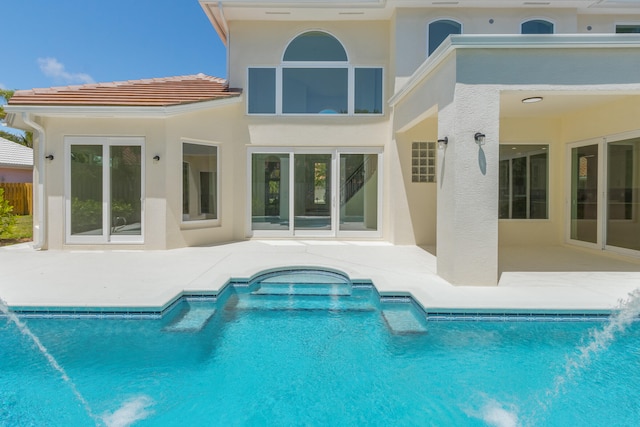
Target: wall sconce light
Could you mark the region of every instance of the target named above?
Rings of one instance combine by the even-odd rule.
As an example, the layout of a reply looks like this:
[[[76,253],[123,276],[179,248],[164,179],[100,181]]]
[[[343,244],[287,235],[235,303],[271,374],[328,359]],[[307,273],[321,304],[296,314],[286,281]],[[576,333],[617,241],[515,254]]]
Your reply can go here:
[[[158,161],[160,160],[160,156],[159,155],[155,155],[153,158],[154,161]]]
[[[445,149],[448,143],[448,137],[445,136],[444,138],[440,139],[437,140],[438,146],[439,149],[441,150]]]
[[[50,154],[46,156],[45,157],[45,158],[51,161],[54,160],[54,155]]]
[[[475,142],[480,146],[484,145],[485,143],[485,134],[484,134],[480,132],[476,132],[474,136]]]

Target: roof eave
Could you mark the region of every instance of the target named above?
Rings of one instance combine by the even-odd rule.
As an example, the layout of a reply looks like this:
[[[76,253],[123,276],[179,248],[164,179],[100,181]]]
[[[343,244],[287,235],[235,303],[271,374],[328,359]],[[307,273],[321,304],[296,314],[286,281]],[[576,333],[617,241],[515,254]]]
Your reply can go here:
[[[83,105],[4,105],[6,113],[14,113],[16,118],[19,117],[19,113],[26,113],[44,117],[139,117],[160,118],[208,109],[215,108],[219,108],[230,105],[236,104],[242,101],[242,94],[225,98],[174,105],[164,106],[115,106]],[[19,123],[10,123],[11,126],[16,127]],[[23,128],[19,126],[17,128]]]

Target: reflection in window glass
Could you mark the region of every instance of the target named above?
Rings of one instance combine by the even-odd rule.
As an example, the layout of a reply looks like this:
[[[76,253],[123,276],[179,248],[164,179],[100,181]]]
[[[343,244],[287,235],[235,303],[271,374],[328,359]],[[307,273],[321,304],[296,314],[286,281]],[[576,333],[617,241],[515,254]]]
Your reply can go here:
[[[251,193],[252,230],[289,230],[289,153],[270,153],[262,154],[256,153],[252,154]]]
[[[554,24],[548,21],[544,20],[531,20],[526,22],[522,23],[521,28],[521,34],[554,34]]]
[[[249,73],[248,109],[249,113],[260,114],[274,114],[276,106],[276,77],[275,68],[250,68]]]
[[[142,162],[141,151],[141,146],[131,146],[118,145],[110,147],[110,205],[111,235],[141,235],[141,166]]]
[[[208,145],[188,143],[183,143],[183,221],[206,220],[218,219],[217,198],[217,147]]]
[[[288,46],[284,54],[283,61],[347,61],[347,55],[341,43],[334,37],[329,34],[319,31],[310,31],[295,38]]]
[[[428,31],[428,55],[431,55],[450,34],[461,34],[462,27],[461,24],[451,20],[439,20],[429,24]]]
[[[378,154],[340,154],[340,230],[377,230],[378,204]]]
[[[500,145],[499,179],[499,218],[526,219],[548,219],[548,154],[546,145]]]
[[[629,33],[640,33],[640,24],[620,24],[616,25],[616,33],[622,33],[620,34]]]
[[[346,114],[348,107],[348,74],[346,68],[284,68],[283,73],[283,113],[308,114]]]
[[[607,144],[607,159],[608,163],[607,172],[607,234],[606,245],[635,250],[640,250],[640,175],[638,171],[640,163],[640,138],[614,142]]]
[[[103,212],[102,208],[103,198],[103,164],[102,159],[103,149],[102,145],[71,145],[71,213],[71,234],[101,236],[103,232]]]
[[[378,114],[382,113],[382,68],[355,68],[355,114]]]

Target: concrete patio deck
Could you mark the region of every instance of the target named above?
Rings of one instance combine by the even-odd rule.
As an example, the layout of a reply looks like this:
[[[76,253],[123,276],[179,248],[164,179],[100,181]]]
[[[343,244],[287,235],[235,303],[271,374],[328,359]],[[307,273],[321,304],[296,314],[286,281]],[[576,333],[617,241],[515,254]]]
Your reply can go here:
[[[640,260],[564,246],[537,248],[514,247],[500,249],[500,281],[498,287],[452,286],[436,274],[436,257],[427,250],[416,246],[396,246],[383,242],[335,241],[254,240],[207,247],[194,247],[162,251],[35,251],[29,243],[0,248],[0,297],[13,309],[52,307],[79,310],[120,307],[129,310],[159,310],[183,292],[217,291],[232,278],[249,278],[263,271],[280,267],[303,266],[328,268],[346,273],[352,279],[370,279],[382,294],[410,293],[428,311],[501,311],[556,312],[560,311],[605,312],[617,307],[634,290],[640,287]]]

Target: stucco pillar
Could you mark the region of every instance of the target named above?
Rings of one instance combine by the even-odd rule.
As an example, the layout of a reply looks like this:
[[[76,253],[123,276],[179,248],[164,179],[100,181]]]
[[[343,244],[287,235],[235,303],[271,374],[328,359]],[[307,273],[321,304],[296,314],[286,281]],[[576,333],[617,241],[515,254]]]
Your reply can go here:
[[[438,138],[448,137],[447,149],[438,151],[437,228],[437,270],[439,275],[454,285],[497,285],[498,273],[498,172],[499,150],[499,92],[495,87],[457,84],[453,102],[441,108],[438,114]],[[473,138],[476,131],[486,135],[485,145],[478,146]]]

